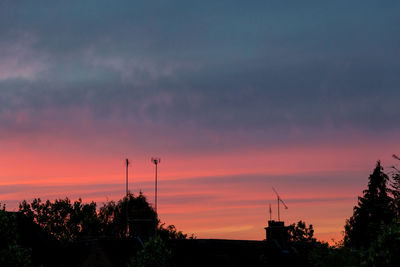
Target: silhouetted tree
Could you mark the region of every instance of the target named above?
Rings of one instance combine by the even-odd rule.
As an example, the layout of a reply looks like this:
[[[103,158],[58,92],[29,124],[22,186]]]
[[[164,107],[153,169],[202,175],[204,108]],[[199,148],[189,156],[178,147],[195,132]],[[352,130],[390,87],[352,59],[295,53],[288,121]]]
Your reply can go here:
[[[361,266],[360,261],[361,263],[360,256],[360,252],[351,248],[345,247],[341,244],[338,244],[331,246],[327,243],[321,242],[317,242],[317,244],[312,250],[308,258],[308,262],[307,266],[321,267],[332,266],[348,267]]]
[[[154,235],[155,228],[158,221],[154,210],[147,201],[146,197],[141,193],[135,198],[132,193],[116,203],[112,201],[105,204],[100,208],[99,217],[103,228],[102,233],[109,236],[120,237],[132,236],[136,235],[143,239],[146,239]]]
[[[157,233],[163,240],[180,239],[187,239],[188,237],[188,235],[183,233],[182,231],[178,231],[174,225],[171,225],[165,226],[165,223],[159,225]],[[193,233],[190,237],[189,235],[189,239],[194,239],[196,238]]]
[[[17,230],[15,214],[10,214],[5,211],[5,206],[0,204],[0,266],[31,266],[31,250],[22,246],[18,243],[19,237]]]
[[[80,199],[72,203],[68,198],[62,199],[58,199],[53,202],[48,200],[44,202],[39,198],[35,199],[29,204],[24,200],[19,206],[19,210],[26,216],[61,241],[70,241],[90,237],[106,236],[115,238],[138,237],[144,242],[155,235],[157,225],[157,232],[164,240],[169,239],[186,239],[187,235],[176,229],[174,225],[164,226],[165,224],[160,225],[160,222],[156,216],[155,211],[147,201],[146,197],[141,192],[136,198],[133,194],[129,194],[117,202],[111,201],[106,203],[97,211],[95,202],[86,204]]]
[[[392,267],[399,266],[400,260],[400,225],[396,222],[386,225],[381,225],[381,230],[378,235],[376,239],[370,245],[366,250],[361,252],[361,262],[366,266],[383,266]]]
[[[166,245],[162,239],[158,236],[149,240],[145,244],[143,250],[138,252],[136,256],[132,258],[131,263],[127,266],[134,267],[166,267],[171,266],[171,251]]]
[[[395,214],[395,218],[391,223],[385,224],[381,224],[379,233],[375,240],[372,241],[368,248],[360,252],[361,262],[368,266],[398,266],[400,261],[400,187],[400,170],[395,166],[392,167],[391,178],[392,178],[390,192],[393,197],[392,204]],[[400,160],[400,158],[396,155],[392,155],[396,160]]]
[[[400,217],[400,170],[395,166],[393,166],[392,169],[392,178],[391,187],[392,187],[390,191],[391,191],[393,198],[393,203],[394,209],[396,213],[397,217]],[[393,155],[393,158],[397,159],[395,160],[400,160],[400,159],[397,155]]]
[[[44,229],[55,236],[58,239],[64,241],[72,241],[84,237],[98,235],[101,228],[96,209],[96,203],[92,202],[88,204],[83,204],[81,198],[72,204],[68,198],[62,199],[58,199],[53,202],[48,201],[42,202],[40,198],[38,198],[33,200],[30,204],[24,200],[19,206],[19,211],[21,212],[38,224]]]
[[[395,217],[395,215],[392,204],[392,199],[388,194],[387,182],[388,182],[389,177],[384,173],[379,160],[376,167],[373,172],[369,177],[368,188],[363,191],[364,195],[358,199],[358,205],[354,207],[353,216],[346,221],[345,230],[344,245],[357,248],[366,248],[377,238],[383,225],[391,223]]]
[[[314,242],[317,240],[313,237],[314,233],[313,225],[310,224],[308,228],[305,222],[300,220],[297,224],[297,225],[293,223],[294,224],[289,225],[288,228],[289,240],[292,242]]]

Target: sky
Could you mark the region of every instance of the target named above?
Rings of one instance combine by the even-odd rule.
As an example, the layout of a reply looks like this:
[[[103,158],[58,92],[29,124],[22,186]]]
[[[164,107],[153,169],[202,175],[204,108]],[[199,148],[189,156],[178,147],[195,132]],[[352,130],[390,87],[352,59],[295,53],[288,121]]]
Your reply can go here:
[[[272,203],[272,219],[277,219],[276,199],[272,187],[276,188],[289,208],[281,211],[281,218],[287,225],[301,220],[314,225],[316,237],[324,241],[340,240],[343,227],[379,159],[387,171],[397,162],[390,155],[399,153],[400,115],[399,109],[400,59],[400,3],[396,1],[256,1],[104,1],[20,1],[2,0],[0,5],[0,200],[11,210],[16,210],[19,202],[39,197],[43,199],[70,198],[101,203],[122,198],[125,192],[124,159],[130,158],[130,191],[136,194],[141,190],[154,204],[154,166],[149,159],[160,156],[158,210],[161,220],[199,238],[264,239],[266,222],[269,218],[268,206]]]

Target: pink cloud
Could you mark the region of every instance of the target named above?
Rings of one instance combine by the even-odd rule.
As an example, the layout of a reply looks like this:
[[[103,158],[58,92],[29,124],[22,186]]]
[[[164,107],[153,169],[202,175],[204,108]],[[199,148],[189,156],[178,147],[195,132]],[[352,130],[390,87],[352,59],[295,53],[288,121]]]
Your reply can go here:
[[[139,138],[135,133],[128,134],[111,131],[104,135],[90,135],[99,128],[83,115],[78,120],[88,128],[87,136],[63,131],[59,134],[40,132],[33,138],[32,136],[1,140],[2,153],[0,157],[0,186],[9,188],[14,185],[13,190],[0,191],[0,198],[11,208],[16,208],[18,201],[38,197],[51,199],[68,196],[72,199],[83,198],[85,202],[93,200],[100,203],[109,200],[118,200],[124,195],[124,170],[123,159],[128,156],[133,163],[130,169],[130,188],[136,195],[140,189],[148,196],[149,201],[153,202],[154,167],[150,162],[151,156],[162,156],[162,162],[159,166],[159,210],[161,219],[169,224],[174,224],[183,231],[197,234],[199,238],[237,238],[261,240],[265,237],[264,227],[269,216],[267,207],[270,202],[273,206],[273,216],[276,217],[276,198],[270,187],[275,186],[289,207],[280,214],[287,224],[303,220],[314,225],[317,237],[328,241],[339,236],[346,220],[352,213],[352,209],[367,183],[367,179],[373,168],[377,159],[382,159],[384,166],[392,164],[391,154],[399,150],[391,144],[395,142],[389,138],[378,144],[367,140],[359,140],[352,142],[344,142],[340,140],[331,140],[325,144],[254,148],[238,147],[229,151],[207,151],[193,153],[189,150],[174,150],[161,147],[158,154],[152,154],[158,150],[147,151],[145,145],[124,147],[126,143],[136,143]],[[214,229],[225,229],[219,233],[215,233]]]

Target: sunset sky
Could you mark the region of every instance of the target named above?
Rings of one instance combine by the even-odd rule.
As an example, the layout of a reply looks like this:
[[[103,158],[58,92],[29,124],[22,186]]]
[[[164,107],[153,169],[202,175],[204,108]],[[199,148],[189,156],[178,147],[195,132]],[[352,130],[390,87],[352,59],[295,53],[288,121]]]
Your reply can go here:
[[[119,200],[125,193],[124,158],[130,158],[130,190],[136,194],[141,190],[154,203],[154,166],[150,161],[152,156],[160,156],[158,209],[161,220],[199,238],[264,239],[266,222],[269,218],[268,205],[272,203],[273,219],[277,219],[276,199],[271,187],[275,187],[290,209],[281,210],[281,218],[288,224],[303,220],[314,225],[317,238],[328,241],[341,239],[341,232],[378,159],[387,171],[397,162],[390,155],[400,152],[400,15],[400,1],[260,1],[164,1],[102,1],[17,1],[5,0],[0,2],[0,201],[13,211],[23,199],[82,198],[84,202]]]

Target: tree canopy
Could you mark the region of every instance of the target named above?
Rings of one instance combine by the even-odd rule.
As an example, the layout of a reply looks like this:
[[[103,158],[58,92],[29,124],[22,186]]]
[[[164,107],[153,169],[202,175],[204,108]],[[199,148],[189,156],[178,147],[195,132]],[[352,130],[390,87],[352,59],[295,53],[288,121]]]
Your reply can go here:
[[[71,241],[94,237],[110,237],[115,238],[138,237],[142,240],[145,241],[154,236],[156,230],[162,239],[186,239],[187,235],[176,229],[174,225],[165,226],[165,224],[161,224],[153,208],[148,202],[145,196],[141,193],[137,196],[129,194],[117,202],[111,201],[105,203],[98,210],[96,202],[84,203],[81,198],[73,202],[69,198],[59,199],[52,202],[51,200],[43,201],[39,198],[35,199],[30,203],[24,200],[19,206],[19,211],[26,215],[30,219],[61,241]]]
[[[305,222],[300,220],[297,224],[293,223],[294,224],[289,225],[288,230],[289,236],[289,240],[292,242],[316,242],[316,239],[312,236],[314,236],[314,232],[313,225],[310,224],[308,228]]]
[[[28,204],[25,200],[19,205],[19,211],[35,222],[58,239],[64,241],[70,241],[78,239],[84,236],[96,235],[101,232],[101,223],[100,219],[97,215],[96,207],[96,203],[92,202],[88,204],[84,204],[81,199],[77,200],[72,203],[68,198],[62,199],[58,199],[53,202],[49,200],[43,202],[39,197]]]
[[[354,207],[353,216],[346,221],[344,243],[348,246],[358,248],[367,247],[376,239],[384,225],[392,223],[393,220],[396,216],[393,206],[393,200],[389,194],[389,190],[387,185],[389,178],[383,171],[383,170],[379,160],[373,172],[369,177],[368,188],[363,191],[363,196],[358,198],[358,205]]]
[[[19,244],[19,235],[17,231],[15,214],[5,212],[5,206],[0,204],[0,266],[31,266],[31,249],[24,247]]]
[[[116,203],[113,201],[106,203],[101,207],[98,214],[102,227],[102,233],[108,236],[120,237],[133,236],[140,236],[140,238],[145,239],[154,235],[155,227],[159,222],[154,210],[147,201],[146,197],[141,193],[136,197],[132,194],[130,194]]]

